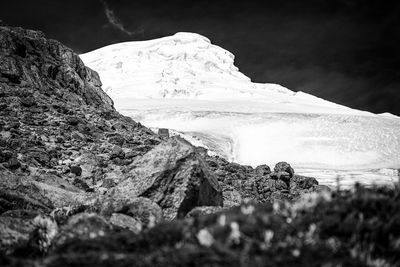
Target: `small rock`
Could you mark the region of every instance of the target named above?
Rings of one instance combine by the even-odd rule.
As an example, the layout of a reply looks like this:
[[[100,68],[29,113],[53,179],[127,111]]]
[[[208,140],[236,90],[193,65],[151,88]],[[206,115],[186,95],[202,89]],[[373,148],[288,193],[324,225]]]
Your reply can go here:
[[[16,121],[17,122],[10,122],[9,125],[9,129],[18,129],[20,126],[20,122]]]
[[[67,120],[68,124],[73,125],[71,126],[75,126],[79,124],[80,120],[76,117],[68,117]]]
[[[36,102],[33,97],[25,97],[20,99],[21,105],[27,107],[31,107],[36,105]]]
[[[17,158],[16,157],[12,157],[8,160],[7,164],[8,168],[12,169],[16,169],[20,167],[21,165]]]
[[[291,176],[290,175],[290,174],[284,171],[282,171],[275,173],[275,174],[278,180],[282,180],[283,181],[287,184],[289,184]]]
[[[108,189],[113,187],[117,185],[115,181],[111,179],[104,179],[101,186]]]
[[[120,146],[115,145],[111,152],[110,157],[110,159],[118,158],[123,159],[125,157],[125,153]]]
[[[71,166],[70,171],[72,173],[78,176],[80,176],[82,173],[82,168],[79,166]]]
[[[30,156],[36,160],[39,163],[44,166],[48,165],[49,161],[50,161],[50,157],[47,152],[46,152],[42,150],[34,150],[29,152]]]
[[[123,146],[124,142],[125,144],[125,139],[120,135],[119,134],[115,134],[115,135],[109,137],[108,140],[110,143],[118,146]]]
[[[256,175],[261,176],[265,176],[271,173],[270,167],[264,164],[265,165],[260,165],[255,168],[255,171]]]
[[[293,177],[294,173],[294,169],[288,163],[284,162],[280,162],[275,165],[274,170],[277,173],[281,172],[285,172],[289,173],[290,178]]]
[[[87,184],[87,183],[82,180],[78,178],[75,178],[72,183],[75,186],[87,192],[90,191],[91,191],[91,189]]]
[[[5,150],[1,151],[0,149],[0,162],[5,162],[9,160],[13,155],[14,154],[10,151]]]
[[[166,139],[168,139],[170,135],[169,134],[169,130],[165,128],[160,128],[158,131],[158,135],[162,136],[161,137],[161,138]]]
[[[76,140],[82,141],[86,138],[85,137],[82,133],[76,131],[72,133],[71,137]]]
[[[281,190],[279,191],[286,190],[288,189],[288,184],[284,181],[280,179],[278,179],[277,181],[276,179],[275,186],[276,190]]]

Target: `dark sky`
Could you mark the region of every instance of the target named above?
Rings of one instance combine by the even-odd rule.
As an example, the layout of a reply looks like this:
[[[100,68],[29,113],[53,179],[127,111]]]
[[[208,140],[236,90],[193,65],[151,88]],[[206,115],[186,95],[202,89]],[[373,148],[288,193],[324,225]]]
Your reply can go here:
[[[249,1],[205,0],[200,1],[184,0],[166,0],[162,1],[144,0],[106,1],[96,0],[64,1],[48,0],[24,1],[18,0],[4,1],[0,5],[0,19],[10,25],[42,30],[49,37],[59,40],[79,53],[86,52],[113,43],[131,40],[146,40],[174,34],[179,31],[197,32],[209,38],[214,43],[232,52],[236,57],[235,61],[240,70],[254,81],[278,83],[296,91],[300,90],[348,106],[377,113],[388,112],[400,115],[400,1],[386,0],[297,0]]]

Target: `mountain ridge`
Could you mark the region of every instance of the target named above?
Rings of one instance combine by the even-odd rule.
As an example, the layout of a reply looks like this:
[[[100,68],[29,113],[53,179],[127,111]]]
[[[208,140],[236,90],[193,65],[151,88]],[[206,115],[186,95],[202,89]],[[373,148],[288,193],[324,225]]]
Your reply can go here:
[[[252,83],[250,78],[241,73],[234,63],[234,55],[228,51],[214,44],[207,38],[196,33],[180,32],[174,35],[152,40],[120,43],[111,45],[80,55],[84,62],[92,68],[97,70],[102,77],[105,89],[118,103],[119,108],[124,104],[123,99],[131,96],[133,92],[128,87],[135,87],[133,97],[138,98],[156,98],[215,100],[238,99],[248,99],[254,96],[262,99],[265,103],[269,103],[269,99],[273,98],[283,105],[288,101],[297,101],[301,104],[311,104],[320,105],[330,108],[344,109],[348,112],[357,112],[346,107],[326,101],[302,92],[295,92],[276,84],[268,84]],[[118,77],[117,81],[111,77]]]

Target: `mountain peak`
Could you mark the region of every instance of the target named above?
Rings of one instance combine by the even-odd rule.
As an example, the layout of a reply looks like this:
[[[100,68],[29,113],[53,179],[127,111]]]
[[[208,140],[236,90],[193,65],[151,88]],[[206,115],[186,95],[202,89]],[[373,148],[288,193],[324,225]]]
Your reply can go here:
[[[173,37],[178,40],[182,42],[205,42],[211,44],[211,41],[206,37],[196,33],[188,32],[178,32],[171,37]]]

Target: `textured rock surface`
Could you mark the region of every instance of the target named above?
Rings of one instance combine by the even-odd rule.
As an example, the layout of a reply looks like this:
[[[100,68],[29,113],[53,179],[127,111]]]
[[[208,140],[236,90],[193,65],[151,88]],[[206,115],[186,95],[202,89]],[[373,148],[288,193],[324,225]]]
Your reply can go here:
[[[88,104],[98,106],[109,109],[113,107],[113,102],[101,89],[101,83],[98,74],[94,71],[86,67],[77,55],[70,49],[53,40],[49,40],[40,32],[16,28],[0,27],[0,70],[1,74],[0,81],[22,87],[32,87],[47,95],[64,99],[75,104]],[[28,90],[21,100],[22,105],[28,107],[37,106],[38,102]]]
[[[18,28],[0,27],[0,265],[50,266],[67,265],[70,257],[72,264],[80,264],[78,260],[91,261],[95,266],[107,257],[111,266],[117,255],[107,253],[111,251],[123,251],[133,243],[136,249],[132,255],[140,252],[142,243],[145,254],[150,241],[151,247],[158,248],[172,239],[183,241],[183,235],[194,241],[190,227],[179,220],[187,215],[189,222],[206,214],[223,212],[247,199],[263,202],[269,202],[275,199],[297,199],[301,194],[315,190],[317,183],[315,179],[296,175],[288,164],[279,163],[273,172],[265,165],[256,168],[230,163],[223,159],[207,156],[204,149],[194,147],[182,139],[175,137],[159,136],[135,121],[116,112],[110,99],[101,89],[101,84],[97,73],[85,67],[76,54],[56,41],[46,39],[42,33]],[[127,260],[126,264],[132,265],[133,259],[123,253],[119,255]],[[106,248],[106,253],[102,254],[95,250]],[[164,222],[174,220],[171,224]]]
[[[163,209],[164,217],[169,220],[185,216],[193,207],[206,205],[209,206],[222,206],[222,192],[217,180],[209,170],[202,158],[198,155],[193,147],[183,139],[177,137],[173,137],[155,147],[155,148],[142,157],[135,161],[129,166],[132,170],[128,174],[128,178],[120,183],[110,191],[110,195],[123,195],[133,198],[140,196],[146,197],[157,203]]]
[[[288,163],[284,162],[277,163],[272,173],[268,165],[260,165],[254,169],[250,166],[245,166],[234,163],[231,163],[220,157],[212,157],[206,156],[207,162],[210,168],[216,175],[223,190],[224,202],[224,206],[236,206],[240,204],[242,200],[247,198],[261,202],[268,202],[277,199],[296,200],[303,194],[315,191],[318,185],[318,181],[314,178],[296,175],[293,169]]]

